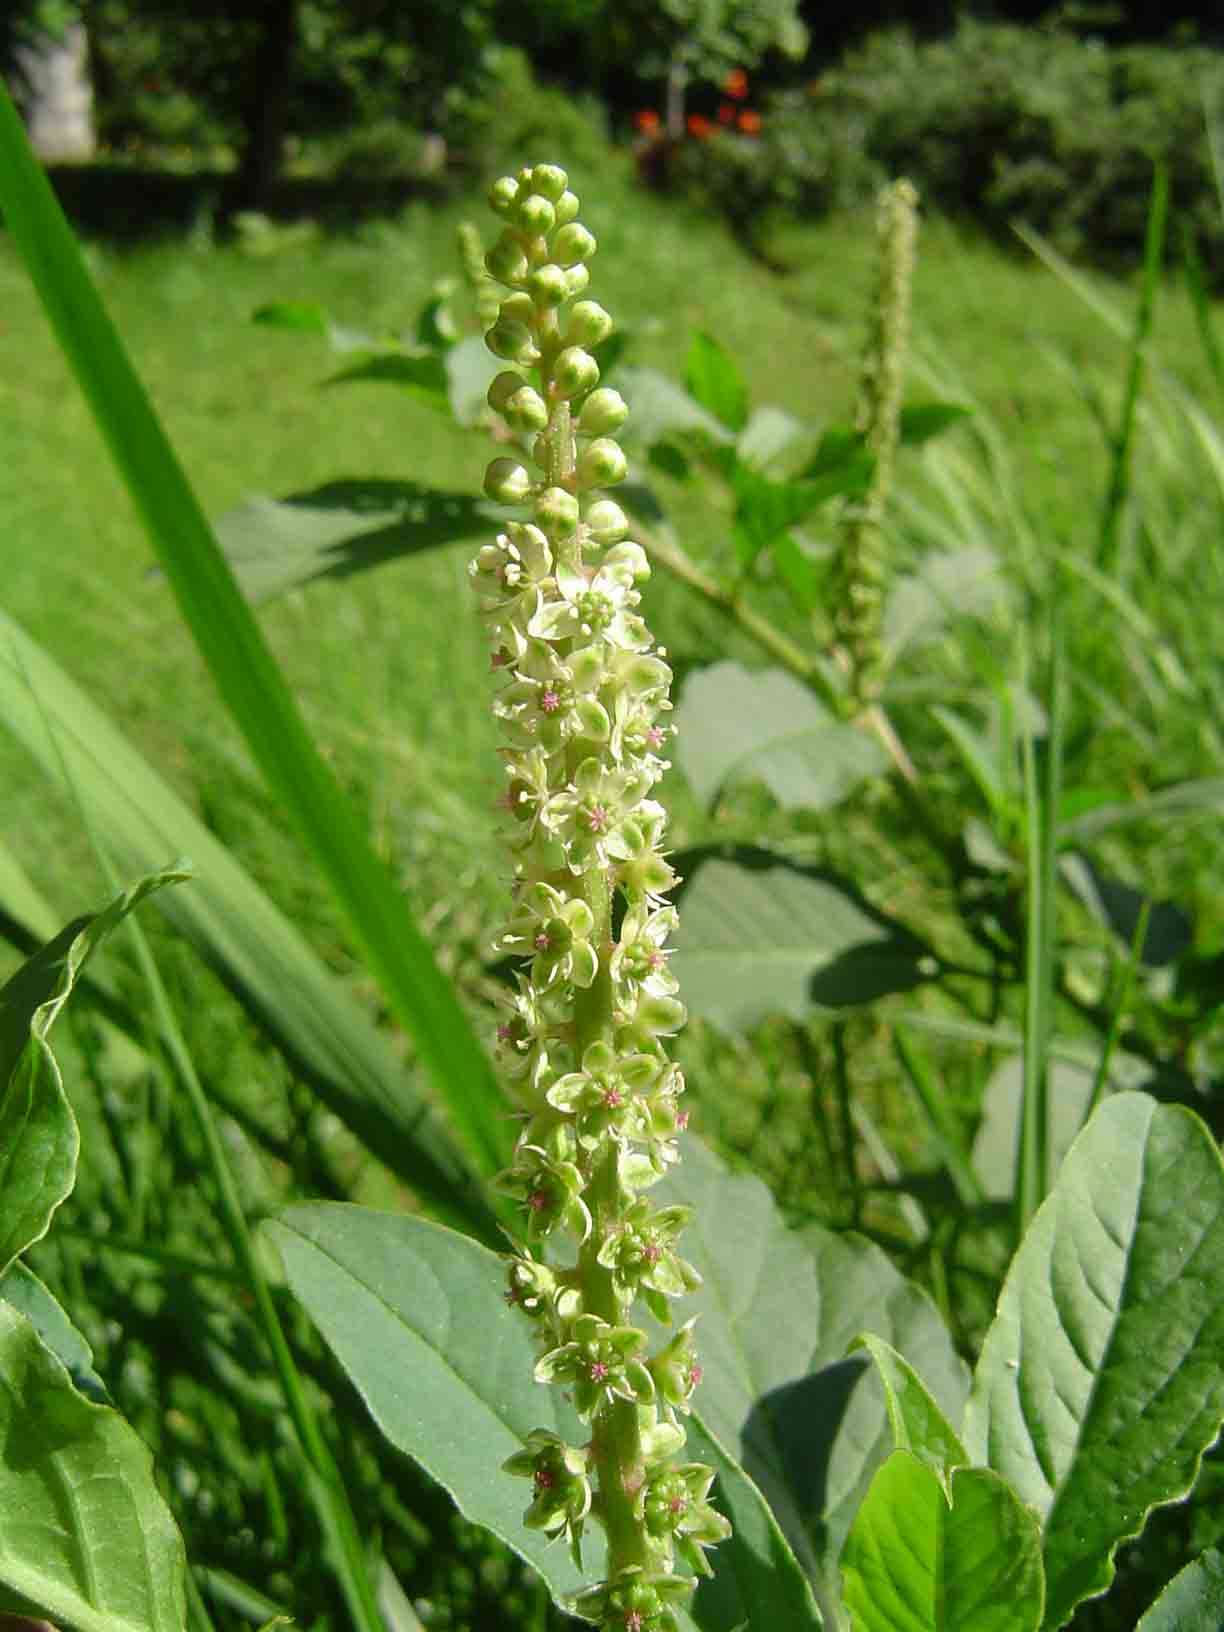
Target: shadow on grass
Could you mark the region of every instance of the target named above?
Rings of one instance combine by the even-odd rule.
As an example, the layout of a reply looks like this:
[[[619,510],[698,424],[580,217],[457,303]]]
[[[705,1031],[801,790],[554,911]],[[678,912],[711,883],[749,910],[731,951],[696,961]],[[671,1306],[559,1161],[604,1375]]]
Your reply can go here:
[[[175,236],[212,220],[223,233],[233,213],[233,173],[213,168],[178,172],[103,161],[88,165],[51,166],[49,175],[62,206],[76,229],[88,238],[129,245]],[[277,223],[311,220],[327,231],[342,232],[370,219],[395,215],[412,199],[439,201],[447,194],[445,181],[410,178],[367,178],[346,176],[331,178],[284,178],[273,185],[262,205],[262,213]]]

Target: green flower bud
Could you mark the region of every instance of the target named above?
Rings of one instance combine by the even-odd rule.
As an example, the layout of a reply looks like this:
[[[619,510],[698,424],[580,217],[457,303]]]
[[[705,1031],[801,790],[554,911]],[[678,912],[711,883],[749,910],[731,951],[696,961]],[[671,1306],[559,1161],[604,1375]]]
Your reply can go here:
[[[592,441],[579,457],[577,471],[579,480],[584,487],[599,487],[612,485],[623,480],[627,474],[627,460],[619,444],[610,438],[604,437]]]
[[[485,494],[495,502],[505,504],[520,504],[527,498],[532,488],[532,480],[526,468],[513,458],[500,458],[492,460],[486,470],[483,486]]]
[[[553,372],[553,384],[558,394],[565,398],[569,398],[587,393],[597,385],[600,376],[597,362],[589,353],[576,346],[569,346],[560,352],[555,361]]]
[[[540,355],[529,329],[522,323],[502,318],[485,335],[486,346],[498,357],[529,367],[539,360]]]
[[[566,270],[549,262],[533,270],[528,278],[528,290],[536,303],[543,308],[557,307],[571,295]]]
[[[515,217],[520,226],[534,237],[546,235],[553,230],[555,223],[555,212],[553,204],[548,199],[537,193],[530,193],[516,205]]]
[[[582,408],[578,422],[578,428],[582,433],[595,436],[616,432],[626,421],[629,411],[623,399],[617,391],[608,387],[602,387],[589,395]]]
[[[538,495],[535,506],[535,522],[553,540],[569,539],[576,532],[579,519],[579,503],[575,496],[558,487],[549,487]]]
[[[548,410],[543,398],[518,374],[505,372],[498,375],[491,384],[487,396],[488,405],[504,417],[512,429],[521,432],[534,432],[543,430],[548,421]]]
[[[565,190],[555,202],[556,220],[558,226],[564,226],[575,219],[580,209],[580,202],[577,196],[571,191]]]
[[[534,191],[555,204],[565,194],[568,184],[568,178],[566,172],[558,166],[548,163],[535,165],[532,171],[532,186]]]
[[[610,314],[595,301],[584,300],[579,302],[571,309],[565,335],[567,344],[583,345],[588,347],[598,345],[613,332],[614,325]]]
[[[600,499],[590,504],[586,516],[586,525],[592,541],[601,546],[613,545],[625,538],[629,530],[628,520],[620,506],[610,499]]]
[[[535,304],[527,293],[515,292],[504,298],[499,306],[499,317],[505,320],[530,325],[536,316]]]
[[[525,251],[519,238],[510,231],[505,231],[485,257],[485,266],[490,275],[504,284],[515,285],[522,283],[527,277],[529,265]]]
[[[556,233],[552,247],[553,259],[562,267],[571,267],[590,258],[596,253],[597,243],[593,235],[580,223],[573,221],[561,227]]]
[[[580,263],[569,269],[566,273],[568,295],[572,297],[582,293],[589,284],[590,276],[588,268],[584,264]]]
[[[507,217],[513,209],[518,196],[518,184],[512,176],[503,176],[493,183],[488,194],[488,201],[494,212]]]

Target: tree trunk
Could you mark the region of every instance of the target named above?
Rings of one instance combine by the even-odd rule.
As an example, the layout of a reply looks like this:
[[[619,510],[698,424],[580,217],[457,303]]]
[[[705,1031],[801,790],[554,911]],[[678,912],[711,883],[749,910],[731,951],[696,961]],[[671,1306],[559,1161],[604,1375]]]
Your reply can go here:
[[[298,29],[297,0],[265,0],[260,19],[260,39],[251,62],[248,92],[243,113],[244,145],[241,160],[230,189],[229,209],[260,209],[265,205],[280,170],[287,120]]]

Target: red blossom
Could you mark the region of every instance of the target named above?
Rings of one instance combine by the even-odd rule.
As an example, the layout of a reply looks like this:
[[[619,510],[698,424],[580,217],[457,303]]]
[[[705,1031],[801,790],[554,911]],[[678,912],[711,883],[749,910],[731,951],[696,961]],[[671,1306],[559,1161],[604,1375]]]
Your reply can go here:
[[[633,120],[636,129],[643,134],[654,134],[660,127],[660,116],[654,109],[644,109],[634,113]]]
[[[700,114],[690,114],[687,119],[686,124],[689,135],[696,139],[701,140],[707,139],[713,132],[714,128],[712,121]]]
[[[728,126],[735,124],[737,111],[733,103],[724,100],[720,105],[718,111],[718,120],[720,124]]]
[[[759,134],[762,127],[762,122],[760,114],[751,109],[745,109],[740,112],[738,119],[738,125],[741,132],[751,135]]]
[[[745,70],[737,67],[729,72],[723,86],[725,94],[737,100],[743,99],[748,93],[748,77]]]

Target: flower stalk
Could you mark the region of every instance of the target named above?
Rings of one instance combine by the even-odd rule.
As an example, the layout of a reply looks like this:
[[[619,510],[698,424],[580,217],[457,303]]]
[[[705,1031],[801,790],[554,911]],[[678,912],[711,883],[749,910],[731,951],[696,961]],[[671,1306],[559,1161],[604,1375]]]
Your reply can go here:
[[[522,1208],[522,1242],[508,1262],[508,1301],[532,1322],[539,1343],[536,1380],[565,1390],[590,1434],[580,1446],[538,1429],[505,1466],[533,1482],[525,1523],[568,1542],[579,1566],[585,1527],[598,1521],[607,1539],[606,1577],[577,1595],[570,1608],[608,1632],[674,1632],[693,1574],[710,1573],[704,1552],[730,1532],[710,1503],[711,1469],[679,1461],[690,1397],[700,1377],[690,1319],[651,1355],[649,1334],[633,1319],[639,1302],[664,1327],[672,1324],[671,1303],[701,1283],[676,1248],[689,1209],[655,1205],[646,1193],[677,1160],[684,1081],[664,1045],[685,1019],[664,949],[677,917],[665,898],[677,880],[664,851],[665,811],[651,793],[665,769],[671,671],[637,609],[650,566],[620,507],[603,491],[625,477],[627,461],[615,438],[629,411],[617,392],[601,386],[594,348],[613,331],[611,317],[585,294],[595,245],[562,169],[541,163],[495,182],[489,198],[504,227],[484,264],[506,291],[485,338],[506,366],[487,395],[517,453],[489,463],[484,492],[520,513],[470,564],[472,581],[491,641],[507,788],[502,799],[514,861],[514,904],[497,948],[522,960],[498,1033],[498,1051],[517,1096],[523,1124],[512,1164],[498,1183]]]

